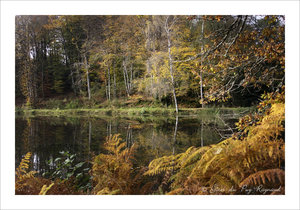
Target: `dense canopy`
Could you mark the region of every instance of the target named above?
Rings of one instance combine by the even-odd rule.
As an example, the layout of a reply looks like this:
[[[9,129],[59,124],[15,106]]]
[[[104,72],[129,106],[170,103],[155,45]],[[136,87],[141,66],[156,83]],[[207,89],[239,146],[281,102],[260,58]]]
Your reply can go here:
[[[79,98],[86,101],[91,106],[120,99],[141,98],[160,102],[166,105],[178,106],[199,107],[206,105],[222,103],[228,106],[249,106],[257,103],[262,93],[267,92],[274,92],[284,84],[285,64],[285,54],[284,41],[285,21],[283,16],[203,16],[199,15],[187,16],[63,16],[16,16],[16,103],[25,105],[33,108],[38,107],[50,98],[65,98],[70,99]]]

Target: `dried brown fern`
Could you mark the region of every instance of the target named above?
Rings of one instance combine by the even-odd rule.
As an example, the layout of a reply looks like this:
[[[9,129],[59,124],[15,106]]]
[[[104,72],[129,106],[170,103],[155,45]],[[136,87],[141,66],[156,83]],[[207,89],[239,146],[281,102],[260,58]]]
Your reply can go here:
[[[15,175],[15,193],[18,194],[31,194],[31,195],[35,194],[39,194],[40,191],[43,185],[45,180],[40,178],[35,177],[35,176],[37,172],[35,171],[28,171],[29,167],[30,160],[32,153],[28,152],[21,161],[20,164],[16,170]]]
[[[126,145],[118,135],[117,135],[107,137],[105,144],[105,149],[107,150],[107,154],[101,154],[95,157],[94,159],[91,173],[93,177],[94,185],[93,194],[131,194],[133,190],[131,180],[134,180],[134,172],[132,160],[134,156],[135,145],[133,145],[129,148],[126,147]]]
[[[277,184],[284,185],[285,183],[285,172],[282,170],[278,168],[274,169],[271,169],[260,171],[257,172],[252,174],[243,180],[239,185],[239,187],[248,186],[253,186],[262,185],[260,184],[266,185],[269,181],[269,183],[273,183],[275,185],[279,185]]]
[[[34,179],[34,175],[37,173],[34,171],[30,171],[28,172],[29,167],[30,159],[32,155],[32,153],[28,152],[22,159],[20,163],[20,164],[16,170],[15,175],[15,187],[16,195],[18,191],[22,190],[22,188],[27,184],[24,184],[27,180],[32,179]]]
[[[257,123],[250,124],[251,118],[246,123],[244,135],[239,141],[236,135],[218,144],[209,147],[199,148],[190,147],[187,151],[176,156],[167,156],[153,160],[149,165],[149,169],[145,174],[155,175],[170,170],[172,167],[176,169],[174,174],[169,181],[172,182],[170,194],[211,194],[214,185],[226,190],[221,194],[231,194],[236,192],[228,190],[232,188],[239,188],[240,184],[252,180],[254,184],[260,184],[257,177],[260,177],[262,184],[265,179],[274,181],[274,177],[271,173],[275,173],[280,184],[284,178],[284,172],[275,170],[273,168],[279,168],[285,159],[284,126],[285,114],[285,106],[281,101],[282,97],[277,96],[280,98],[267,103],[270,108],[265,110],[265,116],[259,117]]]

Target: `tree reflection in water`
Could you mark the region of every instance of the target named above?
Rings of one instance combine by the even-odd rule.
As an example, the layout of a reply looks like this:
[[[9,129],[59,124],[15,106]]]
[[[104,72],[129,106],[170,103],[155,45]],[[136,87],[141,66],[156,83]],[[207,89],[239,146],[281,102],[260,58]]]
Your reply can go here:
[[[177,154],[184,151],[191,146],[203,146],[219,142],[221,137],[219,131],[225,130],[229,123],[234,123],[231,118],[230,122],[225,119],[219,120],[214,116],[203,117],[199,118],[189,118],[178,116],[168,118],[164,117],[134,118],[135,119],[106,117],[102,118],[92,118],[76,117],[72,118],[60,117],[48,117],[16,118],[16,166],[20,163],[21,157],[29,151],[33,153],[32,159],[33,163],[33,169],[42,173],[51,169],[51,165],[46,164],[47,160],[59,157],[59,151],[68,151],[73,154],[77,154],[77,161],[86,161],[91,159],[93,154],[98,154],[103,152],[103,144],[107,136],[120,133],[120,137],[125,140],[128,147],[135,143],[138,145],[137,154],[137,164],[148,164],[153,158],[165,155]],[[218,133],[214,128],[219,128]]]

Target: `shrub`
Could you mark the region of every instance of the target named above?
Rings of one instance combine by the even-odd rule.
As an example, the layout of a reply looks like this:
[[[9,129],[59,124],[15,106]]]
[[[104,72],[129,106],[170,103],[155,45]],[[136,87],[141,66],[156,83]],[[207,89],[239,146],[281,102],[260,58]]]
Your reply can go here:
[[[43,174],[43,176],[49,178],[53,180],[60,180],[63,182],[68,181],[77,189],[87,191],[87,190],[91,190],[91,185],[90,181],[91,177],[88,173],[90,169],[87,163],[85,162],[81,162],[77,163],[75,162],[76,154],[71,154],[67,151],[60,151],[61,157],[56,158],[55,160],[51,159],[48,162],[49,165],[55,165],[55,169],[53,171],[46,173]]]
[[[56,108],[60,109],[64,108],[64,104],[62,100],[54,99],[49,99],[49,100],[45,102],[45,107],[49,109],[58,109]]]
[[[68,103],[66,103],[65,108],[68,109],[75,109],[80,107],[80,103],[78,99],[74,99],[76,100],[72,100]]]

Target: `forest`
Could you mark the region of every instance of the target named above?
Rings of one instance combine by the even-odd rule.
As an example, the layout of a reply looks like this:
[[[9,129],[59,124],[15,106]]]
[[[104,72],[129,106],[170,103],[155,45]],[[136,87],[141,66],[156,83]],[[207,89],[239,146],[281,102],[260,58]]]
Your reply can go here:
[[[120,106],[123,101],[142,102],[149,101],[173,107],[178,111],[178,107],[200,107],[222,103],[228,106],[250,106],[258,103],[263,92],[274,92],[284,84],[284,17],[278,16],[159,16],[16,16],[16,104],[34,108],[58,108],[99,107],[113,105]],[[54,99],[62,99],[61,103],[55,104]]]
[[[22,154],[16,157],[16,194],[95,194],[99,195],[126,194],[167,194],[171,195],[212,194],[284,194],[285,160],[285,17],[270,15],[133,15],[128,16],[96,15],[61,15],[25,16],[15,16],[15,89],[16,121],[22,119],[20,126],[22,141]],[[86,121],[80,129],[88,130],[86,137],[88,144],[87,158],[79,159],[80,154],[60,149],[60,153],[47,158],[48,169],[32,170],[38,156],[29,145],[35,130],[39,130],[35,120],[49,121],[50,117],[56,117],[62,120],[71,118],[79,124],[79,118]],[[140,137],[137,141],[132,140],[143,128],[143,135],[150,135],[149,125],[153,127],[152,141],[166,129],[171,134],[162,138],[175,140],[168,150],[166,146],[160,146],[161,150],[146,146],[148,136]],[[95,117],[102,118],[107,125],[107,132],[101,131],[106,138],[101,144],[101,149],[91,152],[95,135],[91,134]],[[184,118],[198,118],[200,136],[188,133],[193,128],[181,128]],[[112,121],[120,121],[124,118],[132,130],[124,136],[118,132],[112,132]],[[203,142],[211,130],[203,131],[207,127],[213,128],[221,138],[204,145]],[[139,162],[142,152],[148,157]],[[184,133],[192,142],[184,141]],[[56,130],[55,120],[50,120]],[[230,131],[230,135],[224,133],[220,130]],[[58,132],[55,138],[62,138]],[[216,128],[220,123],[224,127]],[[76,121],[73,116],[80,116]],[[64,121],[65,127],[70,122]],[[40,134],[35,139],[42,138]]]

